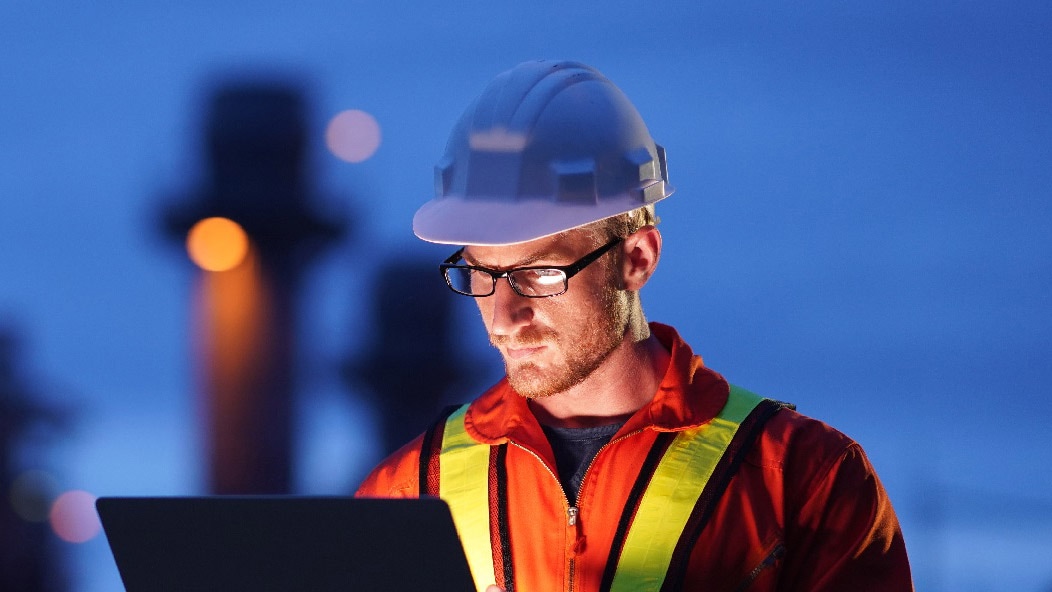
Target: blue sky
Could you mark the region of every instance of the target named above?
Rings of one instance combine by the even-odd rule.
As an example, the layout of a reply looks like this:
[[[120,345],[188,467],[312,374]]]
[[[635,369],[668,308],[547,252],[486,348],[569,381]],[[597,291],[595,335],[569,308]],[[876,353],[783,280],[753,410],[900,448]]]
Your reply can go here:
[[[303,405],[301,489],[315,494],[345,490],[375,458],[368,406],[339,379],[338,363],[365,348],[372,326],[360,279],[389,257],[402,253],[439,260],[448,253],[411,237],[411,213],[431,194],[433,165],[458,114],[493,75],[527,58],[570,58],[593,64],[624,89],[667,150],[675,195],[660,205],[666,249],[657,275],[642,295],[650,319],[674,324],[710,365],[737,384],[796,405],[862,441],[884,480],[904,522],[920,588],[932,590],[1045,589],[1052,581],[1046,560],[1052,547],[1052,479],[1047,402],[1052,346],[1052,86],[1050,82],[1052,8],[1041,2],[910,2],[852,3],[668,2],[653,6],[621,2],[456,3],[386,2],[67,3],[8,0],[0,4],[0,321],[22,333],[26,368],[45,395],[77,409],[76,426],[55,446],[51,461],[64,487],[103,493],[190,493],[200,487],[198,407],[190,350],[190,302],[196,273],[181,250],[159,232],[159,212],[203,183],[202,128],[209,92],[225,80],[263,75],[296,81],[309,92],[312,178],[318,203],[353,216],[356,230],[309,271],[302,304],[299,382]],[[382,127],[383,142],[375,156],[361,164],[347,164],[324,152],[323,131],[327,118],[352,107],[370,112]],[[468,353],[478,356],[480,385],[498,371],[469,307],[460,309]],[[70,551],[75,566],[95,563],[106,549],[98,540]],[[108,576],[86,570],[77,590],[112,589]]]

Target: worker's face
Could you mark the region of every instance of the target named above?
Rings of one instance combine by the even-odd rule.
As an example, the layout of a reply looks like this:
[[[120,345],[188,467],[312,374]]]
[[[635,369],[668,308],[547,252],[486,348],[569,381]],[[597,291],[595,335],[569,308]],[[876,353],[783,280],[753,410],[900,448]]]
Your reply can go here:
[[[510,385],[520,394],[530,398],[545,397],[562,392],[586,379],[624,339],[628,314],[627,294],[619,289],[618,246],[569,279],[567,293],[547,298],[529,298],[517,295],[504,278],[498,280],[494,295],[476,299],[491,342],[503,356]],[[499,270],[525,266],[566,266],[603,244],[609,238],[580,230],[510,246],[492,247],[468,246],[462,255],[469,263]]]

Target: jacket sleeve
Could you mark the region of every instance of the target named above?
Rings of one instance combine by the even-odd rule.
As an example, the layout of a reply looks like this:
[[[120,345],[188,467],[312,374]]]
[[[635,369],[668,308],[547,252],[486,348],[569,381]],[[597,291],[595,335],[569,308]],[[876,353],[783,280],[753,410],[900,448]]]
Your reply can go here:
[[[857,443],[850,441],[849,445],[819,468],[817,473],[787,490],[786,557],[780,589],[798,591],[913,591],[911,574],[902,533],[889,499],[872,466]]]
[[[423,436],[419,436],[391,455],[374,468],[359,487],[355,494],[356,497],[418,497],[419,489],[419,460],[422,441]]]

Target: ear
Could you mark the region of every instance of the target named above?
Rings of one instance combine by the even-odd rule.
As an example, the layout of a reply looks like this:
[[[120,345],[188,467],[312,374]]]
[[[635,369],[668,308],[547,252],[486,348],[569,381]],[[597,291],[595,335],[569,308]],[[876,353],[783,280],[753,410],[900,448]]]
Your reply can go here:
[[[660,232],[654,225],[647,225],[625,238],[622,248],[622,281],[624,290],[637,291],[643,287],[655,270],[660,256],[662,245],[662,237]]]

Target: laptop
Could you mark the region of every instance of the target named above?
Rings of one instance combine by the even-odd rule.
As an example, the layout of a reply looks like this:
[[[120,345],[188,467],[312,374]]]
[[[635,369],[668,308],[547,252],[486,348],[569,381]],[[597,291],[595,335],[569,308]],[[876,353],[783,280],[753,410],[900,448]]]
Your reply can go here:
[[[467,592],[476,589],[447,505],[438,498],[404,499],[359,499],[344,497],[254,496],[212,496],[204,497],[101,497],[95,504],[126,592],[235,592],[239,591],[288,592],[408,591]]]

